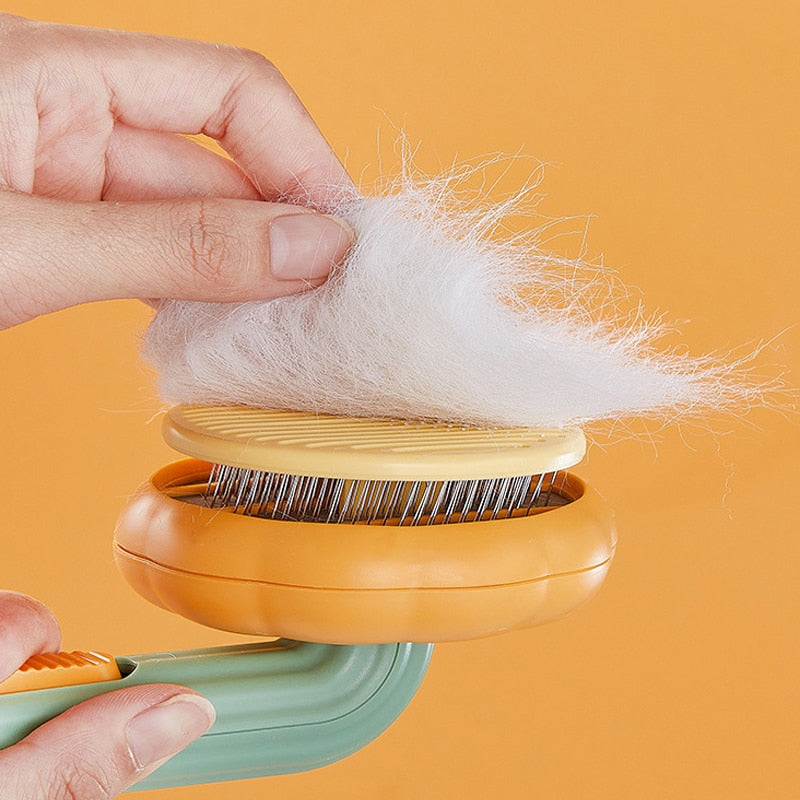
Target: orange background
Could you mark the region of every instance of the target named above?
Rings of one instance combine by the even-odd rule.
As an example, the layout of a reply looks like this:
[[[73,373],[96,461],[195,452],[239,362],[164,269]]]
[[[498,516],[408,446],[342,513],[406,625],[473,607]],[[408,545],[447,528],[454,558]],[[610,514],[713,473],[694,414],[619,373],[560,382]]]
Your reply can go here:
[[[265,52],[285,72],[354,176],[376,174],[376,131],[391,141],[394,122],[423,144],[419,162],[426,170],[490,151],[522,152],[549,162],[542,210],[550,215],[592,214],[587,250],[621,271],[622,280],[641,289],[648,308],[682,320],[683,339],[695,354],[782,334],[762,360],[787,366],[790,381],[798,385],[800,329],[796,329],[800,265],[798,3],[663,2],[369,2],[141,0],[131,3],[12,0],[6,10],[38,18],[231,42]],[[438,647],[429,676],[408,711],[379,741],[343,762],[310,774],[157,792],[151,798],[423,798],[492,796],[574,798],[794,798],[800,796],[800,647],[797,634],[800,552],[794,484],[800,440],[797,415],[757,410],[745,420],[712,418],[713,434],[704,423],[593,448],[581,471],[617,509],[621,545],[606,586],[592,603],[557,624],[491,640]],[[110,547],[113,524],[127,493],[173,454],[160,442],[152,381],[137,359],[137,342],[149,310],[131,301],[72,309],[0,334],[4,527],[0,583],[39,597],[62,619],[66,645],[129,653],[220,644],[234,639],[148,607],[115,574]]]

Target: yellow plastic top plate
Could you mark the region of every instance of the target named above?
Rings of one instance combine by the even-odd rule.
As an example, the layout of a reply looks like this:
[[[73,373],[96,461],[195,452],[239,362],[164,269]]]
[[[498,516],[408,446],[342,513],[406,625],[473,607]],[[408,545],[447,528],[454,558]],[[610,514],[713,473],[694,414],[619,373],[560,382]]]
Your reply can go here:
[[[178,405],[169,410],[162,426],[165,441],[181,453],[208,461],[247,469],[321,477],[332,477],[362,480],[463,480],[536,474],[570,468],[582,460],[586,446],[584,435],[579,429],[481,429],[449,424],[396,420],[340,417],[282,410],[268,410],[244,407],[207,407]]]

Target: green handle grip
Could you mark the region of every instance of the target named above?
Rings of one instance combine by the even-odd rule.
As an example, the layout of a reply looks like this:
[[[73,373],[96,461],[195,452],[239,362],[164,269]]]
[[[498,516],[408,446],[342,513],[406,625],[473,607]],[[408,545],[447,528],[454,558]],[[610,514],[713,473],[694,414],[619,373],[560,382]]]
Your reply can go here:
[[[299,772],[333,763],[365,746],[392,724],[413,697],[426,672],[433,645],[404,643],[347,646],[280,641],[266,643],[117,658],[123,678],[113,681],[23,692],[0,696],[0,749],[20,740],[36,727],[83,700],[112,690],[147,683],[175,683],[190,687],[207,697],[217,709],[217,720],[207,733],[135,786],[135,790],[161,788]]]

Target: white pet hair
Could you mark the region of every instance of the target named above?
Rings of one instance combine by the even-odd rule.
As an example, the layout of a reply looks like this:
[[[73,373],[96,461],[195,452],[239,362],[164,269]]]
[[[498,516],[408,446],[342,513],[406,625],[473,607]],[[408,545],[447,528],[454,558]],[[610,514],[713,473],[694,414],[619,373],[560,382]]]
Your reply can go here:
[[[532,201],[533,185],[526,185],[512,197],[493,203],[467,201],[457,191],[463,175],[457,172],[440,179],[420,180],[407,171],[379,196],[342,197],[332,210],[353,225],[358,239],[345,263],[318,289],[269,301],[235,303],[163,302],[145,335],[144,352],[159,374],[161,395],[168,401],[205,405],[227,404],[302,410],[340,415],[441,420],[480,426],[563,426],[638,416],[670,418],[700,413],[754,395],[758,389],[741,384],[729,364],[656,351],[652,343],[665,331],[638,313],[621,315],[608,291],[612,281],[606,270],[548,254],[541,249],[539,232],[510,234],[502,223]]]

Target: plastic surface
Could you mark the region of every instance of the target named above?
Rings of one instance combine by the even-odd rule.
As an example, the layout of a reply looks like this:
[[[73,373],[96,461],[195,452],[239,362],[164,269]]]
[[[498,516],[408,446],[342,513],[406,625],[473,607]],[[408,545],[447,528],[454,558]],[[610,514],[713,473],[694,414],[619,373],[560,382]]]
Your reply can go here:
[[[234,407],[175,406],[168,411],[162,427],[165,441],[181,453],[207,461],[258,470],[321,477],[397,480],[449,480],[527,475],[566,469],[582,461],[586,446],[584,434],[578,429],[482,429],[434,423],[326,416],[292,411]]]
[[[458,524],[405,527],[313,523],[263,519],[191,504],[169,496],[168,488],[205,479],[210,466],[204,462],[189,460],[164,467],[133,496],[118,522],[114,554],[122,574],[137,591],[153,603],[211,627],[252,634],[285,636],[299,640],[350,643],[465,640],[546,622],[566,614],[592,596],[605,577],[615,550],[616,538],[612,515],[600,498],[574,475],[568,475],[565,490],[574,501],[529,516]]]
[[[189,686],[210,699],[217,710],[217,721],[206,734],[137,785],[134,790],[195,784],[304,771],[328,764],[351,754],[373,740],[395,720],[413,696],[426,672],[432,649],[429,645],[394,644],[352,647],[281,641],[174,653],[160,653],[118,659],[125,677],[116,681],[0,695],[0,748],[16,743],[34,728],[82,700],[114,689],[152,682],[166,682]]]
[[[74,651],[39,654],[32,656],[12,675],[0,683],[0,695],[25,691],[29,691],[92,682],[118,680],[121,676],[117,663],[110,655],[93,651]]]

